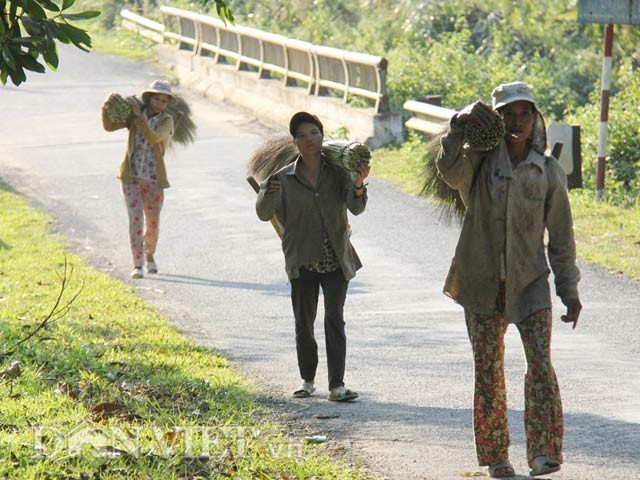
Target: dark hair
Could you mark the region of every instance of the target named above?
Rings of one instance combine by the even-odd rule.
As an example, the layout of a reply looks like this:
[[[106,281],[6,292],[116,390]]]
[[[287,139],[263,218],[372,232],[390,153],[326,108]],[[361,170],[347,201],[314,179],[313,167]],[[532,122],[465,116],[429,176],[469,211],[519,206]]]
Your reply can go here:
[[[295,138],[297,131],[299,127],[302,123],[310,123],[316,125],[320,131],[321,134],[324,135],[323,126],[321,122],[318,117],[307,112],[298,112],[293,115],[290,120],[289,127],[290,134]]]

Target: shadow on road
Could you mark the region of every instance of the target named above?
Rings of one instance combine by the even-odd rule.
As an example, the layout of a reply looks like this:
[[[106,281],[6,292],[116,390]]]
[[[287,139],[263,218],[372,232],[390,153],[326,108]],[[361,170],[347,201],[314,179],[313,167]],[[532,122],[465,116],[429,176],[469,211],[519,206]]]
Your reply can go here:
[[[149,277],[158,282],[197,285],[218,288],[228,288],[260,291],[280,296],[290,296],[290,289],[287,283],[269,284],[262,284],[258,283],[211,279],[185,275],[173,274],[160,274]],[[370,292],[364,285],[357,282],[352,282],[349,286],[349,295],[355,295]]]
[[[185,275],[169,274],[161,274],[152,276],[154,281],[161,282],[183,284],[198,285],[219,288],[227,288],[260,291],[277,295],[289,295],[289,288],[284,284],[263,284],[257,283],[210,279]]]

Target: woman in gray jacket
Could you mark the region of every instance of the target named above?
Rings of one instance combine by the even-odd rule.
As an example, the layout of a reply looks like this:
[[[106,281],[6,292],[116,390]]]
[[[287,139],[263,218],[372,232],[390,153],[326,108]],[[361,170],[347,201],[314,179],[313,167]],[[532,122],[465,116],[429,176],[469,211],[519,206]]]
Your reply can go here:
[[[520,334],[527,362],[525,381],[525,424],[530,475],[541,475],[559,471],[562,460],[563,415],[558,385],[550,357],[552,314],[544,236],[548,233],[547,256],[555,277],[556,292],[568,309],[562,320],[576,327],[581,309],[577,286],[580,274],[576,266],[572,216],[566,186],[566,176],[555,159],[545,155],[546,135],[543,118],[537,108],[531,89],[521,81],[497,86],[492,93],[492,106],[476,101],[453,116],[448,132],[442,137],[437,163],[438,171],[447,184],[458,191],[466,208],[460,237],[446,282],[444,292],[464,307],[467,328],[473,350],[475,367],[474,430],[477,455],[480,465],[487,465],[492,478],[512,477],[515,473],[508,456],[509,440],[504,372],[504,336],[508,325],[514,322]],[[470,147],[465,138],[472,128],[488,131],[495,125],[499,114],[504,121],[505,136],[487,150]]]
[[[291,296],[295,321],[296,346],[299,370],[303,384],[293,395],[299,398],[309,397],[315,390],[314,383],[318,360],[317,345],[314,335],[314,326],[320,285],[323,289],[325,313],[324,321],[330,396],[330,401],[351,401],[358,397],[357,393],[346,388],[343,380],[345,367],[346,339],[343,309],[349,282],[362,265],[350,241],[347,212],[357,215],[365,210],[367,199],[365,180],[369,172],[369,166],[360,166],[356,172],[349,172],[327,162],[322,155],[323,125],[317,117],[306,112],[297,112],[290,120],[289,131],[300,154],[295,161],[261,183],[256,205],[257,214],[261,220],[268,221],[274,214],[284,227],[282,246],[285,258],[285,268],[291,284]]]

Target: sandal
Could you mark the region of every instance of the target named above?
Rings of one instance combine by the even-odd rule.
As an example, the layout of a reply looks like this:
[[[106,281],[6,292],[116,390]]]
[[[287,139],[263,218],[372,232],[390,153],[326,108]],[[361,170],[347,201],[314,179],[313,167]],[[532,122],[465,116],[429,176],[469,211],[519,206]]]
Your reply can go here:
[[[329,401],[342,402],[346,402],[354,400],[359,397],[358,393],[345,388],[344,386],[343,386],[332,389],[330,392]]]
[[[315,388],[314,387],[313,382],[310,382],[304,381],[301,388],[298,390],[294,391],[293,396],[296,398],[306,398],[310,397],[313,392],[315,392]]]
[[[509,459],[507,459],[502,461],[495,464],[489,466],[489,474],[491,478],[509,478],[515,476],[515,471]]]
[[[535,457],[531,465],[532,469],[529,473],[530,476],[537,476],[544,475],[556,472],[560,470],[561,466],[560,462],[556,459],[545,455],[540,455]]]

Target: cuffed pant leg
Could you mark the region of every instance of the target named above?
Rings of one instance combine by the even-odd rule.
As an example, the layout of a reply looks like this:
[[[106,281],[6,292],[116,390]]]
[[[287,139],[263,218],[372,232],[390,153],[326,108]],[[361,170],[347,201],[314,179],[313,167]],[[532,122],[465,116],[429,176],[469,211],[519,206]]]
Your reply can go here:
[[[122,183],[122,191],[127,209],[129,224],[129,241],[134,267],[140,267],[144,264],[143,253],[143,220],[144,216],[141,190],[139,184],[135,181],[128,183]]]
[[[295,322],[295,335],[298,364],[301,378],[306,381],[314,381],[318,362],[317,345],[314,334],[314,323],[316,316],[320,282],[318,274],[300,268],[300,277],[291,281],[291,296]]]
[[[465,310],[465,315],[469,336],[473,350],[475,379],[473,417],[476,449],[479,465],[484,466],[491,465],[508,458],[508,452],[510,441],[507,418],[506,389],[504,371],[504,337],[508,325],[502,315],[489,316],[473,314]]]
[[[144,252],[147,258],[154,258],[159,236],[160,213],[163,205],[164,197],[164,190],[157,187],[155,183],[144,182],[141,186],[141,197],[144,209],[145,226],[144,241]]]
[[[524,347],[527,364],[527,372],[525,378],[525,428],[527,440],[527,455],[529,466],[532,466],[534,458],[539,455],[544,455],[555,458],[562,464],[563,419],[562,404],[557,379],[551,360],[550,350],[552,323],[551,309],[543,309],[533,314],[517,325]]]
[[[344,385],[344,379],[346,351],[346,343],[345,324],[343,316],[344,305],[348,286],[348,282],[340,269],[333,272],[321,274],[320,279],[323,291],[325,314],[324,322],[328,369],[329,389],[333,389]]]

